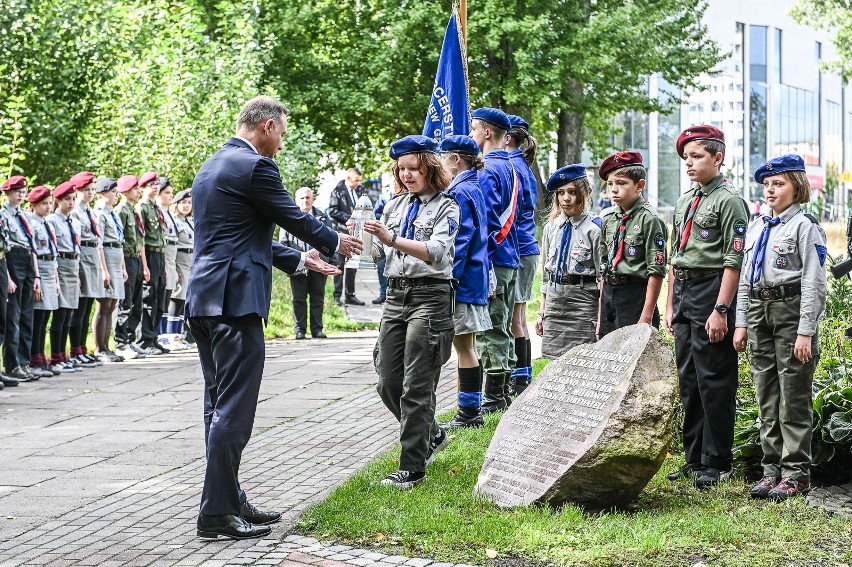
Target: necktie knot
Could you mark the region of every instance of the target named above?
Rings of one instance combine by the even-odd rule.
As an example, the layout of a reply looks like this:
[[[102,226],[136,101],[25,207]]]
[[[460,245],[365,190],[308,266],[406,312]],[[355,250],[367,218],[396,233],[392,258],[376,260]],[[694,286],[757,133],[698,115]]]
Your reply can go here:
[[[762,218],[765,223],[769,226],[773,226],[777,225],[780,221],[780,217],[775,217],[763,216]]]

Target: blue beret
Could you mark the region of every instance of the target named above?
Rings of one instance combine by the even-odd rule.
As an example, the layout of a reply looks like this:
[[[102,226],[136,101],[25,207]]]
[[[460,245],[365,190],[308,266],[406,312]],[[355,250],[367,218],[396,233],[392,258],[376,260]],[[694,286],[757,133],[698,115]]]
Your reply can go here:
[[[412,153],[418,153],[426,152],[438,154],[438,143],[432,138],[421,135],[409,135],[391,144],[389,154],[391,158],[395,160],[404,155]]]
[[[455,135],[445,138],[441,143],[440,148],[441,152],[451,152],[476,156],[480,154],[480,149],[476,141],[466,135]]]
[[[562,167],[553,173],[550,177],[547,183],[546,188],[547,191],[552,192],[556,190],[564,185],[577,179],[584,178],[587,176],[586,165],[581,163],[579,164],[574,164]]]
[[[787,154],[770,160],[762,165],[755,171],[754,178],[758,183],[763,183],[764,178],[784,172],[793,171],[806,171],[804,161],[799,155],[791,154]]]
[[[483,107],[473,111],[471,115],[472,119],[478,119],[489,123],[503,130],[507,131],[511,129],[511,125],[508,116],[501,110],[493,108]]]
[[[527,130],[529,130],[529,125],[524,119],[519,116],[515,115],[508,115],[509,123],[512,128],[517,127]]]

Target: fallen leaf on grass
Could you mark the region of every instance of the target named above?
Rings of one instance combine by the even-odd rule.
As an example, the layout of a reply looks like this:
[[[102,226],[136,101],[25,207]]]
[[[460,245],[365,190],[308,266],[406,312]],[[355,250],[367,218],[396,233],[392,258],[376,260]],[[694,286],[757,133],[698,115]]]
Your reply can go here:
[[[671,453],[667,453],[666,455],[666,459],[672,459],[673,457],[673,455]]]
[[[450,475],[453,476],[457,475],[460,471],[461,470],[457,467],[453,467],[450,471]]]
[[[495,559],[498,555],[497,551],[493,549],[486,549],[486,556],[491,559]]]
[[[377,540],[383,540],[385,537],[386,536],[382,533],[378,532],[373,535],[373,537]]]

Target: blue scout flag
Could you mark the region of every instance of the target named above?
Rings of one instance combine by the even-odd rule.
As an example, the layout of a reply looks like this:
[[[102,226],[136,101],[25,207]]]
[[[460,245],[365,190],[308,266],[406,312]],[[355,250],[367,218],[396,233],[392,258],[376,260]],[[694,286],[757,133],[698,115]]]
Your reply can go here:
[[[434,138],[439,142],[446,137],[454,135],[468,135],[470,128],[470,115],[467,85],[466,68],[458,22],[458,13],[454,7],[445,35],[440,57],[430,104],[424,126],[423,135]]]

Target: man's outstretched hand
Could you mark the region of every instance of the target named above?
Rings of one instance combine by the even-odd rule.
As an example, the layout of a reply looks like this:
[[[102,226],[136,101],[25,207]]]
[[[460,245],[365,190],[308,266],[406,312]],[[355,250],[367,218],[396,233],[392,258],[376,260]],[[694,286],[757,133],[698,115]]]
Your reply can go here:
[[[351,257],[355,254],[361,254],[363,247],[363,241],[350,235],[341,233],[339,236],[340,241],[338,251],[338,253],[346,257]]]
[[[307,269],[327,275],[338,275],[342,272],[337,267],[322,260],[319,251],[314,248],[306,253],[304,265]]]

